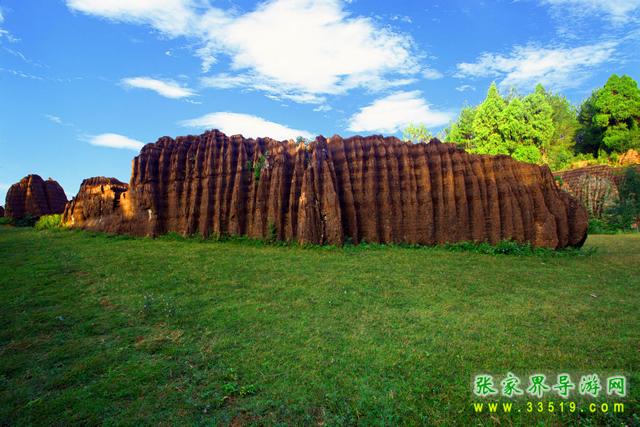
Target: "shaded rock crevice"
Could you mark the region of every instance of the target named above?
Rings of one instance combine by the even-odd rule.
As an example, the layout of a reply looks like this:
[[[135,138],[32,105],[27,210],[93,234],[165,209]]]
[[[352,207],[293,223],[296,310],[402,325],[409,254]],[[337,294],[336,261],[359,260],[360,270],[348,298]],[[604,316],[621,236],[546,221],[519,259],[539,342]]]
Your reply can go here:
[[[587,213],[577,201],[557,187],[549,168],[515,161],[507,156],[472,155],[436,140],[428,144],[410,144],[391,137],[376,136],[343,138],[336,136],[327,139],[319,137],[308,145],[276,141],[268,138],[246,139],[238,135],[228,137],[217,130],[202,135],[160,139],[154,144],[147,144],[133,161],[130,185],[119,183],[101,184],[106,191],[95,190],[98,181],[84,183],[78,195],[67,207],[63,220],[69,225],[105,231],[154,236],[165,233],[212,235],[245,235],[255,238],[272,238],[303,243],[342,245],[345,241],[360,242],[431,244],[460,241],[495,242],[508,239],[554,248],[582,245],[587,227]],[[106,203],[90,202],[91,197],[105,197]]]

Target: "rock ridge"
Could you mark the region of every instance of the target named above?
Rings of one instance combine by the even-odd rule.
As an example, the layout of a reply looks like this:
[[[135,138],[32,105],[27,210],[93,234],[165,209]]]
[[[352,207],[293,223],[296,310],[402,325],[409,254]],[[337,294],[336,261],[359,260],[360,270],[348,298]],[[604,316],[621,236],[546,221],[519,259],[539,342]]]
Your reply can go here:
[[[452,145],[433,140],[429,143],[411,144],[393,137],[371,136],[318,138],[307,145],[267,138],[247,139],[239,135],[228,136],[214,129],[203,134],[173,138],[165,137],[144,146],[133,162],[129,188],[116,194],[96,192],[97,183],[83,183],[77,197],[67,207],[63,220],[68,225],[111,232],[153,236],[173,232],[189,235],[245,235],[255,238],[270,238],[303,243],[340,245],[346,242],[408,243],[429,245],[457,241],[498,242],[505,239],[531,243],[536,246],[556,248],[581,245],[586,238],[587,214],[578,201],[558,188],[548,167],[518,162],[507,156],[472,155]],[[104,197],[104,202],[86,202],[92,198]],[[102,207],[89,209],[79,207],[88,205]],[[124,189],[123,184],[109,184]]]

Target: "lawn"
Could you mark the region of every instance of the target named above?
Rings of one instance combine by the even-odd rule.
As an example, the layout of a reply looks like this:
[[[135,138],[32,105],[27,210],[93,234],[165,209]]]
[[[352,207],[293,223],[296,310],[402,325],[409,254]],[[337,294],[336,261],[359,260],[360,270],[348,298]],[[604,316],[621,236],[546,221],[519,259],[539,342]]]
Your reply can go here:
[[[581,424],[640,425],[640,235],[591,236],[581,253],[526,255],[490,255],[439,248],[303,248],[234,241],[220,242],[171,238],[151,239],[119,237],[75,231],[41,231],[0,226],[0,425],[98,424],[313,425],[486,425]],[[505,374],[512,371],[524,379],[533,372],[555,373],[624,373],[629,383],[624,412],[527,413],[527,397],[516,400],[520,413],[475,414],[472,381],[477,373]],[[607,399],[577,400],[579,409]]]

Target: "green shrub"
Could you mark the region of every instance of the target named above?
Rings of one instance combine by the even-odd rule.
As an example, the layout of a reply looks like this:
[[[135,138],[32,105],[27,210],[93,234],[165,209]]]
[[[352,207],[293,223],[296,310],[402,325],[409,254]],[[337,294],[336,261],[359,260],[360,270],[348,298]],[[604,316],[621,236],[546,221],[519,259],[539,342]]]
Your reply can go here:
[[[252,165],[252,170],[254,174],[255,181],[259,181],[261,174],[262,169],[267,165],[267,159],[269,154],[267,150],[266,152],[261,155],[257,161],[255,165]]]
[[[601,221],[593,223],[594,232],[606,233],[616,231],[627,231],[634,230],[638,231],[640,227],[640,174],[632,166],[625,170],[624,176],[619,186],[619,196],[616,201],[608,206],[604,211]],[[590,232],[592,226],[590,220]]]
[[[539,248],[535,248],[529,243],[520,243],[510,240],[503,240],[495,245],[485,242],[478,243],[465,241],[463,242],[452,243],[443,245],[444,248],[453,251],[469,251],[477,253],[495,255],[529,255],[551,251],[550,249]]]
[[[34,217],[30,215],[27,215],[21,218],[14,219],[14,225],[17,227],[33,227],[37,221],[37,217]]]
[[[12,218],[8,217],[0,217],[0,225],[13,225],[14,222]]]
[[[277,234],[277,229],[274,223],[269,221],[267,231],[266,242],[270,243],[274,243],[276,242],[278,237]]]
[[[588,225],[588,234],[615,234],[616,232],[615,228],[611,227],[611,226],[607,221],[595,218],[590,218]]]
[[[51,215],[44,215],[38,219],[35,223],[35,228],[38,230],[47,230],[58,229],[62,227],[61,219],[62,221],[62,215],[58,214],[53,214]]]

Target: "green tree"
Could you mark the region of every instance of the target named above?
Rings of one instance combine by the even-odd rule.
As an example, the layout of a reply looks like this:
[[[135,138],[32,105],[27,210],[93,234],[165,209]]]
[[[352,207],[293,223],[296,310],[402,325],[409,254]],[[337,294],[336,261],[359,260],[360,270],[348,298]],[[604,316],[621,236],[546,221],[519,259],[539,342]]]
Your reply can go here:
[[[512,156],[514,159],[525,162],[538,164],[542,163],[542,154],[539,149],[539,148],[534,145],[520,145],[513,151]]]
[[[542,159],[542,150],[549,144],[553,132],[552,109],[546,101],[544,89],[539,85],[534,93],[521,98],[514,90],[509,94],[506,100],[501,96],[496,85],[492,84],[489,89],[486,100],[476,109],[472,127],[474,137],[473,152],[485,154],[509,154],[517,160],[535,163],[540,163]]]
[[[600,156],[600,150],[610,153],[621,153],[631,149],[640,149],[640,91],[636,81],[627,75],[620,76],[613,74],[607,81],[603,88],[597,90],[582,104],[578,118],[582,127],[578,136],[577,145],[580,151],[593,153]]]
[[[619,188],[619,201],[609,210],[607,219],[611,227],[621,229],[629,229],[635,226],[637,231],[640,227],[640,173],[633,167],[627,167]]]
[[[522,101],[525,115],[526,131],[524,136],[521,142],[525,145],[533,145],[542,151],[548,150],[554,133],[553,110],[547,100],[546,92],[542,85],[538,84],[533,93],[526,95]]]
[[[432,139],[432,135],[425,125],[421,123],[417,125],[411,123],[403,130],[403,140],[407,141],[411,141],[415,143],[422,142],[428,142]]]
[[[549,164],[552,170],[560,170],[568,167],[574,159],[575,138],[579,128],[579,124],[577,116],[577,110],[563,95],[545,92],[547,103],[551,106],[553,126],[554,131],[549,146],[545,151],[544,156],[544,162]]]
[[[503,122],[503,112],[507,106],[505,101],[500,94],[495,81],[489,88],[486,99],[478,106],[477,111],[474,118],[472,127],[474,136],[474,147],[473,152],[488,154],[509,154],[507,148],[503,143],[503,138],[500,128]]]
[[[475,135],[473,129],[473,122],[476,115],[476,107],[469,106],[465,106],[461,111],[456,122],[452,123],[451,127],[446,130],[445,141],[448,142],[455,143],[463,148],[472,149]]]
[[[528,145],[528,137],[530,130],[526,118],[525,108],[524,104],[520,98],[514,96],[502,112],[502,119],[499,128],[502,139],[501,145],[507,154],[512,154],[519,145],[524,143]]]

